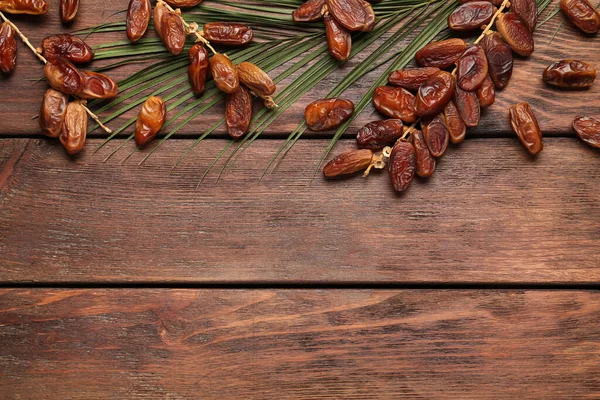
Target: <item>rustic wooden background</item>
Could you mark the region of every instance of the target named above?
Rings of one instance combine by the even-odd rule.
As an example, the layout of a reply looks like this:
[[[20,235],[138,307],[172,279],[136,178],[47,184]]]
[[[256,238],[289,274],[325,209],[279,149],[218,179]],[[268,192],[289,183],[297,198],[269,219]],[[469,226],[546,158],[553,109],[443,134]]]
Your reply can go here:
[[[135,147],[130,142],[107,162],[102,162],[132,131],[127,131],[94,155],[104,135],[94,131],[83,154],[70,159],[57,141],[41,137],[35,120],[46,85],[32,82],[41,76],[41,64],[20,44],[17,72],[0,81],[0,399],[194,398],[516,398],[596,398],[600,392],[600,298],[597,291],[600,280],[600,153],[576,140],[569,124],[576,115],[600,116],[600,85],[584,91],[557,91],[542,84],[541,73],[550,62],[563,58],[578,58],[600,66],[600,37],[581,35],[559,14],[536,32],[536,52],[528,59],[516,59],[514,78],[463,145],[450,147],[431,180],[417,180],[406,194],[394,195],[385,172],[332,183],[312,175],[331,134],[310,135],[298,142],[274,173],[257,180],[286,135],[302,120],[303,106],[327,93],[357,61],[335,72],[278,120],[217,179],[222,160],[197,189],[200,176],[227,142],[222,129],[196,147],[176,170],[170,168],[198,135],[220,118],[222,107],[193,122],[138,167],[148,148],[121,162]],[[122,18],[113,11],[126,8],[127,0],[105,3],[82,0],[79,18],[68,30],[59,24],[57,1],[44,18],[18,17],[13,18],[35,45],[46,35]],[[529,157],[508,128],[507,108],[518,100],[531,102],[546,137],[544,151],[536,158]],[[379,117],[369,108],[334,149],[335,153],[355,146],[352,136],[363,123]],[[358,99],[379,71],[375,71],[346,93],[349,99]],[[92,44],[124,39],[120,34],[91,35]],[[141,67],[136,65],[109,72],[120,80]]]

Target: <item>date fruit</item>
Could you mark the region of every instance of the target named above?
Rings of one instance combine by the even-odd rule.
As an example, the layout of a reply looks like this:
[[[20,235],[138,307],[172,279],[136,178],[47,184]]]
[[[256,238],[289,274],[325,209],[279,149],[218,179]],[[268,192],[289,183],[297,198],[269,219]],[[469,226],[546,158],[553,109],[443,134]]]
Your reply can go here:
[[[292,17],[295,22],[313,22],[321,20],[323,16],[322,11],[326,3],[326,0],[308,0],[295,10],[292,12]]]
[[[189,80],[192,90],[195,94],[200,94],[204,92],[209,66],[209,56],[207,51],[203,44],[199,43],[195,43],[190,49],[188,54],[189,58],[188,74]]]
[[[418,176],[423,178],[430,177],[435,170],[436,164],[436,160],[431,154],[427,146],[423,133],[419,130],[413,130],[411,133],[412,142],[415,150],[416,160],[416,172]]]
[[[458,60],[457,63],[457,86],[466,91],[474,91],[482,85],[488,75],[488,64],[484,50],[479,45],[474,45],[468,47]]]
[[[240,85],[237,69],[231,61],[226,55],[217,52],[210,60],[210,69],[216,86],[223,92],[229,94],[237,90]]]
[[[416,121],[415,104],[415,96],[405,89],[399,87],[381,86],[375,89],[373,96],[373,103],[376,109],[381,113],[389,117],[401,120],[406,123],[412,123]]]
[[[83,40],[75,36],[68,34],[57,34],[43,39],[41,47],[42,49],[42,55],[46,58],[57,57],[61,57],[71,62],[80,64],[89,62],[93,59],[94,55],[92,48]]]
[[[358,146],[361,148],[366,148],[372,150],[381,150],[386,146],[392,144],[403,135],[403,124],[401,120],[397,119],[386,119],[388,120],[375,121],[369,123],[359,130],[357,137]]]
[[[570,21],[582,31],[586,33],[591,34],[598,32],[600,29],[600,14],[588,0],[561,0],[560,4],[560,8]]]
[[[345,28],[350,31],[356,31],[369,32],[373,30],[375,23],[375,15],[371,5],[367,2],[363,0],[326,0],[326,4],[331,15]]]
[[[14,14],[24,14],[39,15],[46,14],[49,6],[46,0],[0,0],[0,11],[9,13]]]
[[[421,122],[423,132],[427,146],[432,156],[437,157],[442,157],[448,147],[449,139],[449,132],[445,122],[444,114],[439,114],[430,119]]]
[[[478,125],[480,120],[480,105],[477,94],[474,92],[465,91],[457,87],[454,94],[454,102],[464,122],[467,127],[474,127]]]
[[[68,100],[68,95],[62,93],[53,89],[49,89],[45,92],[39,116],[39,123],[43,134],[47,136],[55,138],[60,136],[67,108]]]
[[[324,166],[323,173],[325,178],[334,178],[346,175],[350,175],[367,169],[371,163],[373,158],[373,152],[368,149],[359,149],[343,153],[333,159]]]
[[[226,113],[225,111],[227,129],[230,136],[235,139],[238,139],[248,131],[252,117],[252,98],[248,89],[240,85],[237,90],[232,93],[226,95]]]
[[[76,17],[78,10],[79,4],[79,0],[60,0],[60,14],[61,22],[67,24],[65,23],[70,23],[74,21]]]
[[[149,25],[152,9],[150,0],[130,0],[128,7],[126,21],[126,30],[129,40],[134,43],[144,36]]]
[[[352,43],[350,32],[347,30],[332,17],[328,14],[324,16],[324,20],[326,31],[326,37],[330,54],[336,59],[340,61],[344,61],[348,59],[351,53]]]
[[[517,14],[513,12],[507,12],[499,15],[496,22],[496,28],[501,35],[514,52],[522,56],[529,56],[534,50],[533,34],[529,29],[525,22],[523,22]]]
[[[439,71],[425,82],[419,89],[416,100],[416,115],[422,117],[433,116],[438,114],[443,111],[445,107],[452,98],[456,86],[454,77],[449,73],[445,71]]]
[[[489,76],[487,76],[483,84],[476,91],[477,95],[481,108],[486,108],[492,105],[495,101],[495,88],[494,84]]]
[[[510,0],[510,10],[519,16],[521,20],[525,23],[531,32],[535,31],[537,23],[537,18],[538,12],[536,0]]]
[[[135,139],[138,146],[143,146],[153,140],[162,127],[166,119],[166,106],[163,100],[159,97],[155,96],[150,96],[144,103],[140,111],[136,122]]]
[[[458,144],[463,142],[466,136],[466,126],[463,120],[457,107],[453,101],[450,101],[446,106],[444,112],[444,116],[450,139],[454,144]]]
[[[267,73],[257,66],[249,62],[242,62],[237,67],[239,81],[257,95],[262,96],[271,96],[276,90],[276,86]]]
[[[63,93],[73,95],[80,93],[82,91],[84,83],[82,76],[75,66],[71,62],[59,57],[49,57],[44,68],[44,75],[51,87]]]
[[[415,58],[418,64],[423,67],[436,67],[444,69],[453,66],[465,50],[467,46],[463,39],[456,38],[445,40],[431,43],[421,49],[416,53]]]
[[[69,155],[74,155],[80,152],[84,147],[86,139],[88,122],[88,116],[83,106],[77,101],[68,103],[65,114],[60,137],[60,141]]]
[[[388,76],[388,83],[392,85],[401,87],[410,91],[417,91],[421,85],[425,83],[430,77],[437,73],[440,69],[436,67],[422,67],[420,68],[410,68],[394,71]]]
[[[511,48],[505,43],[500,34],[493,32],[493,33],[486,35],[481,42],[481,45],[485,52],[488,63],[488,72],[497,89],[502,89],[506,87],[512,75],[513,67],[513,57]]]
[[[178,14],[167,9],[163,3],[159,2],[155,8],[154,13],[154,20],[155,30],[171,54],[175,55],[179,55],[183,50],[186,38],[186,32],[182,20]]]
[[[80,74],[83,79],[83,90],[76,95],[83,99],[110,99],[116,97],[119,90],[117,84],[112,79],[105,75],[100,73],[89,71],[81,71]]]
[[[174,8],[186,8],[193,7],[201,3],[204,0],[165,0],[165,2]]]
[[[354,112],[354,105],[351,101],[343,99],[331,98],[329,99],[317,100],[307,106],[304,114],[306,123],[309,129],[313,131],[326,131],[338,127],[350,118]]]
[[[546,68],[543,74],[543,80],[550,85],[566,88],[584,88],[592,86],[593,83],[596,77],[596,71],[594,67],[585,62],[577,60],[562,60],[552,64]]]
[[[496,6],[500,6],[502,4],[503,0],[484,0],[491,3]],[[469,3],[470,2],[477,1],[479,0],[459,0],[457,1],[461,4]]]
[[[538,122],[529,104],[525,102],[521,102],[509,108],[511,126],[513,130],[517,135],[523,145],[531,155],[535,155],[543,150],[542,134],[538,124]]]
[[[577,134],[580,139],[585,143],[591,146],[596,148],[600,148],[600,121],[593,118],[583,116],[585,117],[576,117],[573,122],[573,127]]]
[[[244,45],[252,41],[253,37],[253,30],[247,25],[238,23],[224,22],[213,22],[209,23],[206,23],[203,28],[203,36],[208,40],[213,43],[221,45],[228,45],[239,46]]]
[[[460,5],[448,18],[448,27],[453,30],[458,31],[469,31],[478,29],[483,25],[487,25],[491,20],[497,10],[497,8],[491,3],[487,1],[473,1]]]
[[[15,37],[15,33],[11,26],[5,22],[0,25],[0,71],[5,74],[8,74],[12,72],[16,64],[16,57],[17,45]]]
[[[410,185],[414,177],[417,167],[416,154],[414,146],[410,142],[402,140],[396,143],[391,152],[389,164],[389,172],[392,184],[395,190],[399,192],[405,191]]]

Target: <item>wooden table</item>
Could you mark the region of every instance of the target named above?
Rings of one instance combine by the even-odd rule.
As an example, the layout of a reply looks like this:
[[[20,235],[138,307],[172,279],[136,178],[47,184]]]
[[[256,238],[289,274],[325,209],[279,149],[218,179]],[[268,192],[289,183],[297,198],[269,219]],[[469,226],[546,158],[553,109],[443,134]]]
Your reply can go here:
[[[199,177],[227,142],[222,128],[198,146],[175,171],[170,168],[203,129],[223,112],[220,107],[189,125],[139,167],[145,149],[120,162],[135,147],[130,143],[106,163],[102,160],[130,134],[130,130],[93,155],[104,135],[95,131],[80,157],[68,158],[57,141],[40,136],[35,119],[46,84],[29,81],[41,77],[40,64],[19,44],[19,69],[0,83],[0,399],[16,399],[353,398],[596,398],[600,396],[600,250],[600,153],[576,140],[569,126],[575,115],[600,116],[600,85],[578,92],[557,91],[543,85],[540,72],[553,60],[576,57],[600,65],[600,38],[580,34],[559,14],[536,32],[536,51],[530,59],[517,59],[513,79],[463,145],[450,147],[431,180],[417,180],[406,194],[394,195],[386,173],[332,183],[312,175],[330,135],[312,135],[298,142],[274,173],[259,181],[263,168],[287,135],[300,121],[304,105],[326,93],[358,61],[351,61],[285,114],[217,180],[217,167],[197,189]],[[545,150],[536,158],[529,157],[508,128],[507,107],[519,101],[531,102],[545,135]],[[42,19],[18,17],[14,21],[37,43],[46,35],[64,30],[59,23],[56,1]],[[127,0],[116,0],[110,6],[84,1],[74,29],[123,17],[111,13],[126,6]],[[352,135],[364,122],[376,117],[370,108],[352,127],[333,152],[355,147]],[[345,94],[352,99],[359,98],[377,71]],[[136,65],[109,73],[120,80],[141,67]],[[108,34],[89,38],[95,44],[125,38]]]

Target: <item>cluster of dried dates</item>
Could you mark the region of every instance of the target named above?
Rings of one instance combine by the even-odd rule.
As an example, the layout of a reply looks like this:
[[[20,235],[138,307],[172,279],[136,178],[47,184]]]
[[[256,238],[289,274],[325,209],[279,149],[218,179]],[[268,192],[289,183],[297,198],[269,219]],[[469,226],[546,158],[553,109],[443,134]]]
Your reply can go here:
[[[41,15],[47,13],[49,6],[47,0],[0,0],[0,11],[15,14],[20,14]],[[74,21],[76,17],[79,7],[79,0],[60,0],[60,7],[59,9],[61,21],[66,24]]]
[[[351,31],[368,32],[372,31],[375,25],[375,16],[371,4],[364,0],[308,0],[295,10],[292,13],[293,20],[297,22],[314,22],[322,20],[324,21],[327,42],[330,54],[336,59],[342,61],[346,61],[351,54],[352,44]]]

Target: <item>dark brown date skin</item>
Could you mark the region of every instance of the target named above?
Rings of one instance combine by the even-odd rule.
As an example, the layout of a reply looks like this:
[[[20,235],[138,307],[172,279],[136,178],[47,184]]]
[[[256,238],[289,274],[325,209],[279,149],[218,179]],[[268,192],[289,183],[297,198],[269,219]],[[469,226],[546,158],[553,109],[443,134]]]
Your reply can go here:
[[[392,85],[401,87],[410,91],[417,91],[421,85],[425,83],[430,77],[437,73],[440,69],[436,67],[422,67],[420,68],[410,68],[394,71],[388,76],[388,83]]]
[[[481,42],[481,45],[485,52],[488,63],[488,72],[496,88],[501,89],[506,87],[512,75],[513,67],[513,60],[512,49],[505,43],[500,34],[493,32],[493,33],[486,35]]]
[[[309,129],[313,131],[325,131],[336,128],[349,119],[354,114],[354,105],[351,101],[343,99],[332,98],[330,99],[318,100],[308,105],[305,110],[305,120]]]
[[[478,45],[469,46],[457,61],[457,86],[466,91],[474,91],[482,85],[488,75],[488,64],[484,50]]]
[[[252,115],[252,98],[248,89],[241,85],[240,85],[237,90],[231,93],[226,96],[226,113],[225,111],[227,129],[230,136],[235,139],[239,138],[247,132],[250,126]]]
[[[495,88],[494,84],[489,76],[488,76],[482,85],[478,88],[476,92],[481,108],[486,108],[491,106],[495,101]]]
[[[563,12],[571,22],[584,32],[590,34],[597,33],[600,29],[600,14],[588,0],[561,0],[560,7]]]
[[[155,30],[170,53],[174,55],[179,55],[183,50],[186,38],[186,33],[180,17],[176,12],[172,12],[166,8],[163,3],[158,3],[154,11],[154,20]]]
[[[71,62],[59,57],[49,57],[44,68],[44,75],[51,87],[63,93],[73,95],[80,93],[82,91],[84,83],[82,76],[75,66]]]
[[[73,63],[81,64],[88,63],[93,59],[94,55],[92,48],[83,40],[75,36],[68,34],[59,34],[44,38],[42,42],[42,54],[45,58],[56,57],[61,57]]]
[[[466,126],[462,118],[458,109],[453,101],[450,101],[446,106],[444,112],[444,116],[450,139],[454,144],[458,144],[463,142],[466,136]]]
[[[491,3],[496,6],[500,6],[502,4],[503,0],[485,0]],[[475,1],[479,1],[477,0],[458,0],[459,3],[463,4]]]
[[[445,40],[431,43],[421,49],[416,53],[415,58],[418,64],[423,67],[437,67],[443,69],[454,65],[458,59],[466,49],[466,44],[463,39],[456,38]]]
[[[375,25],[375,15],[371,6],[369,3],[363,0],[326,0],[326,4],[331,15],[345,28],[350,31],[357,31],[368,32],[372,31]]]
[[[535,116],[529,104],[525,102],[521,102],[509,108],[511,126],[513,130],[517,135],[523,145],[531,155],[535,155],[543,150],[542,134]]]
[[[480,121],[480,116],[481,112],[480,108],[480,104],[476,93],[465,91],[457,87],[454,94],[454,102],[464,122],[467,127],[474,127],[478,125]]]
[[[308,0],[295,10],[293,11],[292,15],[294,22],[313,22],[321,20],[323,17],[322,10],[326,3],[326,0]]]
[[[593,83],[596,77],[596,71],[594,67],[587,63],[577,60],[562,60],[548,66],[543,73],[543,80],[548,84],[559,87],[566,88],[586,88],[592,86]]]
[[[0,11],[9,13],[14,14],[22,14],[39,15],[46,14],[48,10],[48,3],[44,0],[0,0]]]
[[[144,36],[149,25],[152,11],[150,0],[130,0],[127,13],[126,22],[126,32],[130,41],[134,43]]]
[[[585,143],[591,146],[596,148],[600,148],[600,121],[593,118],[583,116],[585,117],[576,117],[573,122],[573,127],[577,134],[580,139]]]
[[[389,165],[389,172],[392,184],[392,185],[397,192],[403,192],[409,187],[414,177],[417,167],[416,154],[414,146],[408,141],[403,140],[396,143],[392,150]]]
[[[525,23],[531,32],[535,31],[537,23],[537,18],[538,12],[536,0],[510,0],[510,10],[518,15]]]
[[[166,106],[163,100],[159,97],[155,96],[151,96],[143,104],[138,116],[136,123],[135,140],[137,145],[141,147],[153,140],[162,127],[166,119]]]
[[[276,90],[276,85],[266,72],[254,64],[247,62],[243,62],[237,65],[237,70],[240,82],[243,84],[256,94],[262,96],[271,96]]]
[[[375,121],[369,123],[359,130],[357,137],[358,147],[373,150],[381,150],[386,146],[392,144],[403,135],[403,124],[401,120],[397,119],[386,119],[388,120]]]
[[[326,31],[326,37],[330,54],[336,59],[340,61],[346,61],[350,56],[352,45],[352,39],[349,31],[347,30],[332,17],[329,15],[325,15],[324,20]]]
[[[68,101],[68,96],[60,92],[53,89],[49,89],[45,92],[39,116],[39,123],[43,134],[50,137],[55,138],[60,136],[66,112]]]
[[[118,86],[112,79],[105,75],[100,73],[89,71],[81,71],[80,73],[83,79],[83,90],[76,95],[83,99],[110,99],[116,97],[119,91]]]
[[[16,63],[17,46],[14,29],[7,23],[5,22],[0,25],[0,71],[5,74],[9,74],[14,70]]]
[[[517,14],[513,12],[507,12],[499,15],[496,21],[496,28],[506,42],[515,53],[525,57],[529,56],[534,50],[533,34],[529,29],[525,22],[523,22]]]
[[[448,25],[450,29],[457,31],[469,31],[478,29],[483,25],[487,25],[491,20],[497,10],[497,9],[492,3],[485,1],[474,1],[460,5],[448,18]]]
[[[335,178],[354,174],[367,169],[371,163],[373,158],[373,152],[368,149],[360,149],[343,153],[339,155],[326,164],[323,170],[324,178]]]
[[[233,64],[227,56],[223,54],[217,53],[210,60],[210,69],[215,83],[218,88],[225,93],[230,94],[237,90],[239,86],[239,79],[236,67]]]
[[[65,23],[70,23],[74,21],[76,17],[78,10],[79,4],[79,0],[60,0],[60,14],[61,22],[67,24]]]
[[[221,45],[238,46],[244,45],[250,43],[253,38],[253,30],[247,25],[238,23],[222,22],[212,22],[204,25],[203,32],[203,36],[208,40],[213,43]]]
[[[165,2],[174,8],[186,8],[193,7],[201,3],[204,0],[165,0]]]
[[[205,89],[207,75],[209,68],[209,55],[204,45],[200,43],[195,43],[190,49],[188,54],[189,58],[188,74],[189,80],[192,90],[195,94],[201,94]]]
[[[434,173],[436,165],[436,160],[431,154],[428,148],[422,131],[418,130],[413,130],[411,133],[412,142],[415,150],[416,158],[416,172],[419,177],[425,178],[430,177]]]
[[[422,126],[423,132],[427,146],[432,156],[437,157],[442,157],[448,147],[449,139],[449,132],[445,122],[444,114],[439,114],[430,119],[422,121]]]
[[[416,99],[416,115],[423,117],[433,116],[442,112],[445,107],[452,98],[456,86],[454,77],[449,73],[445,71],[439,71],[424,83],[419,89]]]
[[[412,123],[416,121],[415,104],[415,96],[405,89],[399,87],[381,86],[375,89],[373,96],[373,103],[376,109],[381,113],[389,117],[401,120],[406,123]]]
[[[86,139],[88,122],[88,116],[83,106],[78,102],[71,102],[67,105],[60,137],[60,141],[69,155],[74,155],[80,152],[84,147]]]

